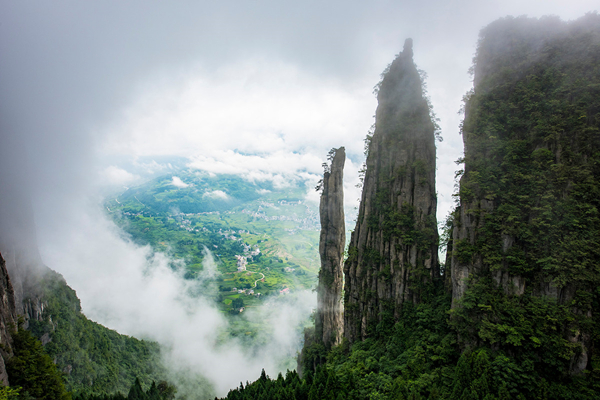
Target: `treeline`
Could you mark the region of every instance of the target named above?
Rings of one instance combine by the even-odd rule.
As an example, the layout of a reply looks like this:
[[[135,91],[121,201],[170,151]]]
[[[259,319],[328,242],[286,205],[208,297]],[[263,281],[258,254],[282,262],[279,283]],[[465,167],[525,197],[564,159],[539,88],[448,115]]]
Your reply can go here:
[[[0,387],[0,400],[127,400],[172,400],[175,396],[176,388],[165,381],[161,381],[157,384],[153,381],[148,390],[144,391],[140,380],[136,377],[126,396],[120,393],[113,394],[93,395],[80,394],[73,396],[71,392],[67,391],[64,380],[64,376],[58,369],[40,341],[35,338],[27,329],[19,328],[12,336],[14,354],[6,363],[6,369],[11,387]],[[110,385],[104,389],[110,390]]]
[[[74,396],[72,400],[170,400],[175,397],[176,389],[171,385],[165,381],[161,381],[158,385],[154,381],[148,390],[144,391],[139,379],[137,377],[126,396],[120,393],[118,393],[111,395],[84,395]]]
[[[330,374],[326,368],[319,368],[316,374],[309,373],[306,379],[300,379],[299,375],[294,371],[288,371],[285,378],[279,373],[277,379],[273,380],[268,377],[263,369],[260,377],[255,383],[247,384],[245,388],[241,382],[239,387],[230,391],[227,398],[233,400],[244,400],[248,399],[257,400],[302,400],[313,399],[317,400],[340,399],[347,399],[347,392],[341,387],[339,382],[334,374]]]
[[[11,399],[28,400],[32,399],[55,400],[71,400],[71,394],[66,390],[62,376],[40,342],[27,330],[21,328],[12,335],[14,355],[6,363],[6,369],[11,387],[0,389],[0,399]]]

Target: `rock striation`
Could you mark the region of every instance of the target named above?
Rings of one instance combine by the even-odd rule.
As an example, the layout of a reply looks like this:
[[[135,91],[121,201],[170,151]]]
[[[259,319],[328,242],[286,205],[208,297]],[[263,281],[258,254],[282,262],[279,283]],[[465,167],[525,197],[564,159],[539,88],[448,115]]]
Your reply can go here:
[[[407,39],[403,50],[390,65],[379,86],[375,128],[368,149],[362,195],[355,229],[351,237],[347,259],[344,265],[345,287],[344,336],[351,342],[367,337],[371,329],[386,315],[397,319],[404,302],[419,303],[424,287],[439,276],[435,178],[436,162],[435,139],[435,127],[424,91],[420,75],[413,61],[412,39]]]
[[[343,272],[342,266],[345,246],[345,226],[343,184],[343,170],[345,162],[345,150],[343,146],[338,149],[333,149],[330,154],[331,163],[324,172],[320,202],[320,215],[321,229],[319,247],[321,263],[317,293],[317,311],[315,323],[315,338],[324,344],[327,349],[341,343],[343,328],[343,308],[342,304]]]

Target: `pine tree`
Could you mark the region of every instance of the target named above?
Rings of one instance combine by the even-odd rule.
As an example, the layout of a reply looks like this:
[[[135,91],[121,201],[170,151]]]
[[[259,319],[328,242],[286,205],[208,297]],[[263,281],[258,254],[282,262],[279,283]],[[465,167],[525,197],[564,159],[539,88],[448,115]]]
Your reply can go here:
[[[136,378],[129,392],[127,399],[130,400],[149,400],[147,395],[144,392],[142,388],[139,379],[140,378]]]

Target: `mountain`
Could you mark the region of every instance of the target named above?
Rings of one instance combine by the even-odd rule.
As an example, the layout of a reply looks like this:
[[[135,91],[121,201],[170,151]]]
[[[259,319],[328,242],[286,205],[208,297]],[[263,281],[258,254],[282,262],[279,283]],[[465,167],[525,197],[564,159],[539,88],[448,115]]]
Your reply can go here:
[[[263,374],[257,382],[231,390],[227,399],[271,398],[326,399],[597,399],[600,395],[599,339],[600,285],[599,251],[600,246],[600,15],[591,13],[569,24],[552,17],[539,19],[506,17],[481,30],[474,67],[474,88],[465,97],[465,117],[462,128],[465,150],[456,210],[446,226],[447,262],[438,269],[435,224],[435,171],[434,127],[413,58],[410,40],[385,74],[379,88],[376,130],[371,139],[359,215],[345,263],[344,341],[328,350],[317,340],[307,340],[299,364],[301,376],[292,372],[273,380]]]
[[[77,394],[105,394],[119,391],[126,392],[138,376],[145,385],[150,385],[153,380],[158,381],[166,374],[160,360],[160,350],[157,344],[122,335],[90,320],[82,313],[80,303],[74,290],[69,287],[61,275],[41,264],[22,264],[20,254],[10,251],[4,251],[10,276],[16,276],[15,285],[19,290],[13,290],[10,284],[4,291],[5,303],[0,310],[2,326],[10,331],[15,330],[18,326],[17,320],[21,321],[20,327],[27,330],[39,341],[58,369],[63,374],[67,390]],[[10,346],[4,345],[9,359],[12,353]],[[6,276],[5,283],[12,281]],[[9,294],[19,293],[18,297]],[[8,377],[9,383],[11,379],[10,373]]]
[[[122,335],[90,320],[82,313],[80,303],[74,290],[69,287],[61,275],[44,265],[38,250],[30,194],[16,172],[27,169],[26,152],[12,141],[11,135],[5,135],[6,140],[0,147],[0,264],[0,353],[7,365],[14,359],[16,364],[40,364],[45,370],[33,368],[25,371],[28,379],[34,377],[30,372],[54,375],[56,369],[63,374],[66,389],[76,394],[101,394],[128,390],[137,376],[148,387],[153,380],[159,381],[164,372],[160,362],[160,352],[157,344]],[[22,386],[23,371],[17,373],[19,379],[8,371],[8,382]],[[15,357],[12,337],[17,337],[20,354]],[[0,378],[6,384],[6,379],[0,364]],[[23,333],[24,328],[34,336]],[[63,378],[57,377],[61,385]]]
[[[597,332],[600,242],[600,22],[598,14],[590,14],[573,23],[564,23],[555,18],[532,20],[524,18],[506,18],[495,22],[482,31],[475,63],[474,88],[466,101],[463,139],[465,143],[464,172],[460,184],[460,204],[455,214],[450,263],[453,303],[453,318],[464,346],[489,346],[512,355],[529,373],[551,379],[566,375],[593,374]]]
[[[317,313],[315,319],[315,338],[328,348],[341,342],[343,330],[343,313],[342,302],[343,276],[342,267],[346,233],[345,226],[343,192],[343,170],[345,162],[345,149],[342,147],[338,149],[332,149],[330,154],[331,164],[324,173],[323,184],[320,202],[321,233],[319,243],[319,252],[321,260],[321,266],[317,291]]]

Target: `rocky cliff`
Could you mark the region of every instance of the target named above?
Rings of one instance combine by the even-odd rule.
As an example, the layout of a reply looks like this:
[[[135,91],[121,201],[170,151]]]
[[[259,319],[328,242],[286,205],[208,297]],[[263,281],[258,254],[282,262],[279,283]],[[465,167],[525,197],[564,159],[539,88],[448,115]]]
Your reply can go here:
[[[564,346],[552,349],[570,359],[570,373],[579,373],[588,367],[595,308],[600,275],[600,163],[600,16],[590,14],[572,23],[565,23],[555,18],[536,20],[524,18],[505,18],[491,24],[482,31],[475,60],[474,89],[467,97],[463,130],[465,168],[460,184],[460,205],[455,214],[450,262],[453,301],[452,306],[469,329],[463,331],[463,338],[479,343],[489,341],[497,346],[533,341],[534,348],[547,324],[552,324],[548,331],[561,332]],[[530,329],[528,334],[514,320],[516,312],[529,324],[539,320],[538,332]],[[537,317],[541,309],[553,321]]]
[[[343,185],[343,170],[345,162],[345,149],[342,147],[330,153],[331,165],[327,167],[324,173],[320,203],[320,215],[321,229],[319,247],[321,263],[317,293],[317,299],[318,303],[315,324],[316,339],[321,341],[327,348],[339,344],[342,338],[343,326],[342,292],[343,286],[343,274],[342,267],[345,244],[345,227]]]
[[[412,40],[407,38],[403,50],[392,63],[385,73],[379,86],[375,128],[368,149],[362,195],[356,227],[351,237],[347,259],[344,265],[345,281],[345,298],[344,335],[351,342],[367,337],[370,331],[386,314],[396,319],[404,302],[420,302],[424,286],[439,276],[437,241],[435,170],[435,126],[430,115],[430,108],[424,95],[422,81],[413,60]]]
[[[9,384],[8,376],[6,371],[5,362],[12,354],[12,343],[11,334],[17,326],[17,315],[14,292],[6,267],[5,261],[0,253],[0,382],[5,385]]]

